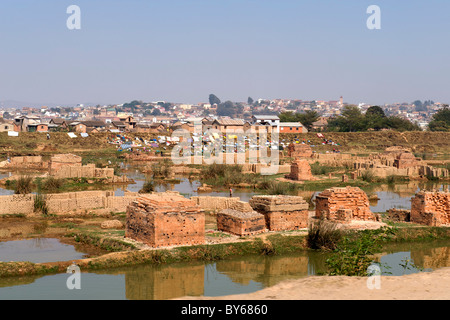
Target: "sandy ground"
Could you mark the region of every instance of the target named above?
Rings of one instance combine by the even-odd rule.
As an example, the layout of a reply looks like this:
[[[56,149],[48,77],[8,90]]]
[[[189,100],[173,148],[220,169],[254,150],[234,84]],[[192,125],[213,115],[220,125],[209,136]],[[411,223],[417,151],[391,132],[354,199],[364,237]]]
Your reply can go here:
[[[281,300],[446,300],[450,299],[450,268],[443,268],[432,272],[425,272],[401,276],[384,276],[380,277],[380,289],[369,289],[367,283],[369,277],[325,276],[312,276],[301,279],[282,282],[274,286],[249,294],[232,295],[219,297],[184,297],[179,299],[186,300],[194,300],[198,299],[205,300],[264,300],[268,299]]]

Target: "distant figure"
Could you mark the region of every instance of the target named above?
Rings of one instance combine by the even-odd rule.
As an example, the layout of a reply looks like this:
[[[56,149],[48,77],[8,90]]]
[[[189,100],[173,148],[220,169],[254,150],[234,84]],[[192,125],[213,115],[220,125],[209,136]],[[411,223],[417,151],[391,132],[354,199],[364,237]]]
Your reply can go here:
[[[47,140],[51,139],[50,138],[50,136],[48,132],[47,134]]]
[[[230,197],[232,197],[233,193],[233,191],[231,187],[229,190],[230,193]]]

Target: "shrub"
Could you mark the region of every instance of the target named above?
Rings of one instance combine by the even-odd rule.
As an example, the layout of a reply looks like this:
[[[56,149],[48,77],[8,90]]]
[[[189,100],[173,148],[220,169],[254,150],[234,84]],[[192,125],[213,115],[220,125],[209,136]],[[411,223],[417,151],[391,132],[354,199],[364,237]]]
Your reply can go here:
[[[311,173],[314,175],[325,175],[331,172],[335,171],[336,168],[322,165],[318,162],[314,162],[310,167],[311,167]]]
[[[349,234],[344,235],[338,244],[332,256],[326,260],[326,265],[328,266],[330,275],[364,276],[366,276],[368,268],[374,261],[374,255],[381,247],[381,243],[393,234],[393,230],[387,227],[386,227],[375,230],[365,230],[357,232],[353,235]]]
[[[32,189],[32,178],[29,176],[21,176],[16,180],[15,187],[15,194],[27,194],[31,193]]]
[[[155,188],[153,182],[154,181],[146,181],[143,186],[139,191],[139,193],[149,193],[153,192]]]
[[[44,215],[48,215],[48,209],[46,203],[45,197],[43,194],[39,193],[34,196],[34,212],[40,212]]]
[[[169,178],[169,177],[171,173],[171,163],[169,159],[164,159],[163,161],[153,164],[151,167],[153,178],[160,178],[164,179]]]
[[[339,230],[336,223],[319,219],[311,222],[308,228],[308,233],[306,239],[308,248],[315,249],[335,250],[339,241],[341,240],[342,236],[342,231]]]
[[[55,191],[61,188],[64,184],[64,181],[65,180],[52,177],[49,177],[42,183],[41,188],[42,190],[49,191]]]
[[[375,176],[372,170],[365,170],[361,172],[361,179],[366,182],[374,182],[375,180]]]

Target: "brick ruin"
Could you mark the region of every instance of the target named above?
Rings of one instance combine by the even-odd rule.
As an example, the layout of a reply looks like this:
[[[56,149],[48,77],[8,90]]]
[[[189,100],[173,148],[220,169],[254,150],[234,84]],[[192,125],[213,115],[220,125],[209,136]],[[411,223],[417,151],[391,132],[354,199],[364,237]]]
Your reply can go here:
[[[205,240],[205,219],[204,212],[192,201],[176,193],[169,193],[163,194],[153,194],[139,197],[135,200],[127,207],[126,216],[126,221],[125,236],[144,243],[152,247],[156,247],[178,245],[184,245],[203,244]]]
[[[217,212],[226,209],[231,209],[243,212],[253,211],[252,207],[250,206],[248,202],[241,201],[239,197],[232,197],[210,196],[194,196],[190,198],[197,205],[202,209],[206,211]]]
[[[369,221],[376,221],[377,217],[371,212],[368,197],[364,191],[356,187],[347,187],[343,188],[333,188],[327,189],[318,195],[316,197],[316,218],[324,218],[329,220],[346,221],[356,220]]]
[[[411,200],[411,206],[410,221],[416,223],[431,226],[437,226],[450,225],[450,192],[441,192],[419,191]]]
[[[290,174],[289,174],[285,176],[286,178],[298,181],[313,180],[314,178],[311,172],[311,168],[310,165],[307,160],[303,159],[299,159],[292,162],[291,167]]]
[[[413,177],[428,176],[434,178],[449,178],[449,170],[445,168],[439,168],[428,165],[421,158],[416,158],[410,149],[394,146],[386,149],[384,153],[377,154],[373,154],[368,157],[360,158],[353,162],[353,166],[356,171],[358,176],[361,176],[362,172],[366,170],[371,170],[375,176],[382,177],[386,177],[390,175],[406,176]]]
[[[225,209],[220,211],[217,215],[217,226],[218,230],[234,234],[240,236],[252,235],[266,231],[265,222],[264,216],[254,211],[244,212],[231,209]]]
[[[76,178],[99,179],[103,179],[105,183],[120,184],[126,184],[134,182],[124,175],[118,176],[114,174],[114,168],[96,168],[95,164],[82,165],[82,157],[71,154],[59,154],[51,157],[48,165],[49,173],[52,176],[56,178]]]
[[[308,226],[308,203],[301,197],[297,196],[275,195],[258,195],[252,197],[249,202],[249,203],[254,210],[264,215],[267,229],[273,231],[297,230]]]
[[[50,160],[48,166],[49,172],[52,176],[54,174],[63,167],[72,166],[82,166],[82,157],[72,154],[59,154],[52,156]]]
[[[0,162],[0,167],[5,168],[11,169],[15,169],[42,170],[46,170],[48,166],[48,162],[43,160],[42,156],[14,156],[9,158],[9,161],[7,160]]]
[[[91,212],[100,215],[108,215],[112,212],[124,212],[129,204],[137,197],[137,193],[128,192],[123,196],[115,196],[113,191],[82,191],[80,192],[73,192],[45,194],[44,198],[49,214],[62,215],[83,215]],[[13,195],[6,195],[0,196],[0,215],[21,214],[28,216],[39,214],[39,212],[34,212],[34,208],[35,194]]]
[[[305,144],[300,144],[290,143],[288,147],[288,156],[294,158],[311,158],[313,154],[312,148],[309,145]]]

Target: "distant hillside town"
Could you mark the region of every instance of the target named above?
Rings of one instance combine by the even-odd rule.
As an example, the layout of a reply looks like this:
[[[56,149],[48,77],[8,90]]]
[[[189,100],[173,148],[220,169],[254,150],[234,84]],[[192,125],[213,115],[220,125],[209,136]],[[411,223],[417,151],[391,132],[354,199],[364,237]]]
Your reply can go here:
[[[411,103],[397,103],[379,106],[363,104],[352,104],[345,102],[342,97],[335,101],[276,99],[272,100],[260,99],[254,100],[250,97],[244,102],[221,101],[216,95],[210,93],[208,101],[196,104],[174,103],[164,101],[146,102],[135,100],[128,103],[113,105],[101,105],[89,106],[80,104],[74,107],[49,107],[45,106],[35,107],[10,108],[5,104],[0,111],[0,131],[33,132],[56,132],[60,131],[86,133],[107,131],[120,132],[133,132],[166,133],[178,129],[183,129],[193,132],[195,124],[201,124],[204,131],[211,128],[223,132],[229,129],[258,129],[263,128],[268,132],[291,133],[304,133],[310,131],[358,131],[396,129],[401,130],[428,130],[432,128],[446,132],[447,125],[435,116],[444,111],[448,113],[448,105],[439,102],[418,100]],[[449,116],[445,113],[444,118]]]

